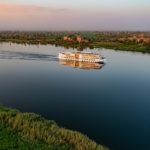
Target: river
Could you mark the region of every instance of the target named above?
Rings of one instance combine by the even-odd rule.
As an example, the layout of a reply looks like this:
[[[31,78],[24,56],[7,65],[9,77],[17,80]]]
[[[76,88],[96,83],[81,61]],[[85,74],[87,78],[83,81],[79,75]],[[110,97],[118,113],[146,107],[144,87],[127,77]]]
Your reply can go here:
[[[107,146],[114,150],[133,150],[150,149],[150,143],[149,141],[150,137],[150,55],[146,54],[111,50],[101,49],[87,49],[84,51],[90,51],[102,54],[106,59],[107,61],[104,65],[68,62],[60,61],[56,58],[59,52],[68,51],[75,51],[72,49],[66,49],[62,47],[57,47],[50,45],[24,45],[5,43],[0,43],[0,102],[1,104],[27,112],[34,112],[40,114],[46,118],[51,120],[55,120],[60,126],[79,131],[87,135],[92,139],[99,143]]]

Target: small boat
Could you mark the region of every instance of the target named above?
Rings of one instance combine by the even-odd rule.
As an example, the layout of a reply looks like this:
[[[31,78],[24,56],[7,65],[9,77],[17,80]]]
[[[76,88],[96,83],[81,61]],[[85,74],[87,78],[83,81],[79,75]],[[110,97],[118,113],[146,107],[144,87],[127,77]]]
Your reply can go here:
[[[99,63],[103,63],[104,62],[104,58],[100,55],[99,54],[91,53],[85,52],[87,53],[83,52],[85,53],[81,52],[83,53],[79,52],[62,52],[64,53],[59,53],[58,58],[62,60],[70,60],[74,61],[87,62]]]

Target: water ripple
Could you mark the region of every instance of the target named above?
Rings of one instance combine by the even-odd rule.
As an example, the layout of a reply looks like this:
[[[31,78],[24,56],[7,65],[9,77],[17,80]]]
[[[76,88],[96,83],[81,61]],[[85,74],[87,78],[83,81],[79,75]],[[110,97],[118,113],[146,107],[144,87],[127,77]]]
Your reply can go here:
[[[48,61],[58,61],[58,59],[56,55],[41,54],[37,53],[32,53],[22,52],[6,51],[0,51],[0,59],[12,59],[27,60],[33,60]]]

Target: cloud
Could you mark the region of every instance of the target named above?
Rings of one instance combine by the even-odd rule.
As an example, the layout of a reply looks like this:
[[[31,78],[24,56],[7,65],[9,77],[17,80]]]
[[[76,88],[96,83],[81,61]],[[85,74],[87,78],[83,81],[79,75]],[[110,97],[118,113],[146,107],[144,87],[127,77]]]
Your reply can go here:
[[[37,13],[35,12],[46,13],[60,13],[68,11],[70,9],[65,8],[61,8],[47,7],[40,6],[34,5],[22,5],[8,4],[0,3],[0,12],[7,13],[28,13],[33,12]]]

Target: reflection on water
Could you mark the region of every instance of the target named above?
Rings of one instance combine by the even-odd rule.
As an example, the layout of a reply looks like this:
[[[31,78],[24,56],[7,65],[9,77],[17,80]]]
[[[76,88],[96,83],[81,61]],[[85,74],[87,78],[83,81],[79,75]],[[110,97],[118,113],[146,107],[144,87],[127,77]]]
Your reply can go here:
[[[88,70],[93,69],[101,69],[103,66],[103,64],[98,63],[86,62],[74,61],[68,60],[70,61],[66,60],[59,60],[59,63],[62,65],[71,67],[75,68],[86,69]]]
[[[27,60],[35,60],[50,61],[56,61],[58,60],[56,56],[55,55],[41,54],[35,53],[21,52],[7,51],[0,51],[0,59],[12,59]]]

